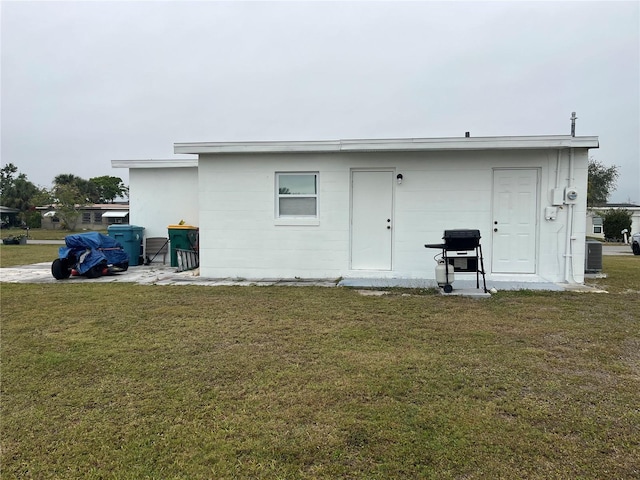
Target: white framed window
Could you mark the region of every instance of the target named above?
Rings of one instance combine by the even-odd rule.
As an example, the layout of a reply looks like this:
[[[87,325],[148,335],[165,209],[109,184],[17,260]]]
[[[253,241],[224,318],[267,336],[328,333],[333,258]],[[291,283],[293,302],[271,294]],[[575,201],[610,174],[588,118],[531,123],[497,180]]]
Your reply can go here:
[[[276,172],[276,219],[318,219],[318,172]]]
[[[600,217],[594,217],[592,218],[593,228],[593,233],[596,234],[601,234],[602,232],[603,219]]]

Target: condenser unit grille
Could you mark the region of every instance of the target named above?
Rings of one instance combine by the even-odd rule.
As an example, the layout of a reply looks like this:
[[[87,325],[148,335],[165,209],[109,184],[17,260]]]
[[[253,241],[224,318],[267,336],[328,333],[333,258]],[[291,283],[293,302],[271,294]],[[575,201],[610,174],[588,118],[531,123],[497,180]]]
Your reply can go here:
[[[598,273],[602,271],[602,243],[598,241],[586,241],[585,258],[585,273]]]

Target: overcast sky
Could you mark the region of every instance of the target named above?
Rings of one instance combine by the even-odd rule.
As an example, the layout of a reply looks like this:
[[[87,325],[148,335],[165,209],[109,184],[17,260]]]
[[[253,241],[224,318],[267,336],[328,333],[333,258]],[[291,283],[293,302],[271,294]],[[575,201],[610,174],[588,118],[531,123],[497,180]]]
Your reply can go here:
[[[570,112],[577,111],[577,135],[599,135],[601,146],[590,155],[607,165],[618,165],[621,176],[610,201],[640,203],[640,2],[545,2],[398,2],[223,2],[211,1],[139,2],[105,1],[32,2],[1,1],[1,164],[12,163],[36,185],[49,187],[56,174],[72,173],[85,178],[111,174],[129,182],[126,169],[111,169],[111,159],[173,158],[173,142],[432,137],[510,135],[570,134]]]

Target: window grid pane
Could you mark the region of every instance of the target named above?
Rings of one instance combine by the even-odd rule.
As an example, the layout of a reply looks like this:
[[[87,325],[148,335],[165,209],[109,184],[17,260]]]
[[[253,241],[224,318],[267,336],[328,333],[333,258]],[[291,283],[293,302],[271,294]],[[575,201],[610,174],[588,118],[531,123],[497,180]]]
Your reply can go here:
[[[317,193],[316,188],[316,174],[279,174],[279,195],[314,195]]]
[[[277,217],[317,217],[317,185],[318,173],[276,173],[277,183]]]
[[[281,197],[279,200],[279,207],[280,215],[291,216],[316,216],[316,198],[306,197],[297,197],[287,198]]]

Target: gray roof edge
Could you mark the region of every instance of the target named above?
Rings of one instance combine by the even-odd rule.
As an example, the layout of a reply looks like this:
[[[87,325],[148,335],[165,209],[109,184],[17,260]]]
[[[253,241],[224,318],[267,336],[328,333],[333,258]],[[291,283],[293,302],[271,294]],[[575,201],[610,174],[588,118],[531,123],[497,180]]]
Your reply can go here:
[[[569,135],[548,135],[546,136],[511,136],[489,137],[455,137],[433,138],[379,139],[359,139],[316,141],[269,141],[231,142],[202,142],[174,143],[174,154],[209,154],[242,153],[254,154],[261,153],[299,153],[379,151],[408,151],[517,149],[599,148],[599,140],[597,136],[573,137]]]
[[[192,159],[154,159],[132,160],[111,160],[111,164],[112,168],[181,168],[198,167],[198,161],[197,157]]]

